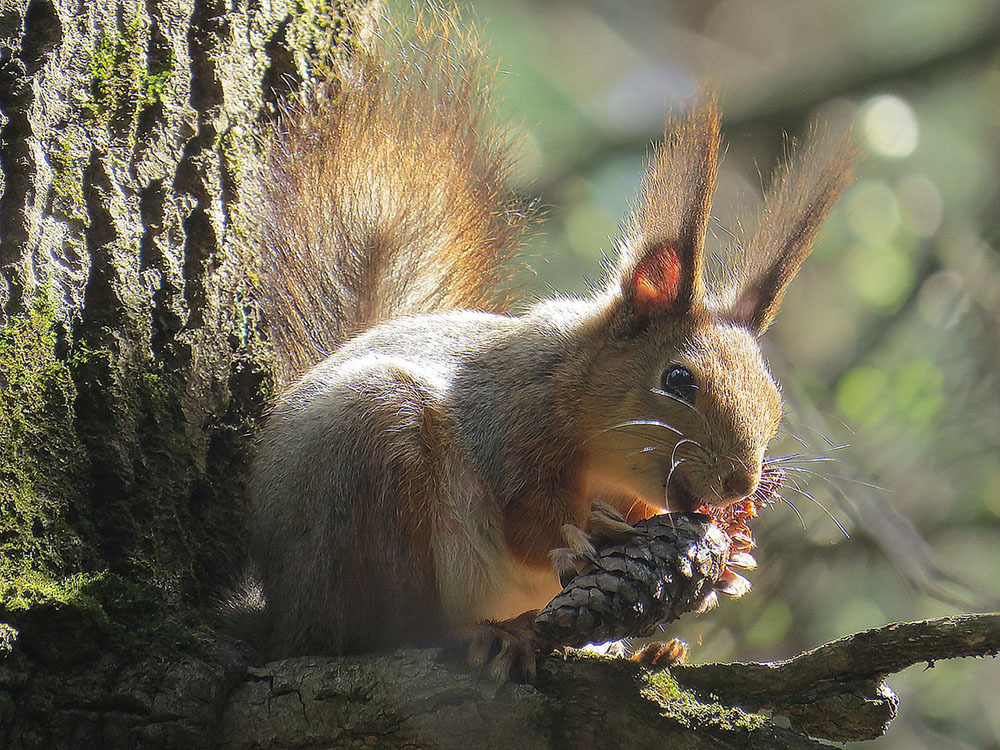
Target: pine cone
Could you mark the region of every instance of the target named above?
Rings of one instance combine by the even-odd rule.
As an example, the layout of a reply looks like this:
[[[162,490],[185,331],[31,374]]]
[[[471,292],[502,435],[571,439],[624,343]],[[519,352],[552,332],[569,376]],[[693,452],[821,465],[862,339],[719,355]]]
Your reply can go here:
[[[715,603],[715,584],[723,577],[723,586],[731,588],[734,577],[745,584],[745,580],[726,569],[730,551],[730,538],[704,513],[673,513],[655,516],[637,523],[633,534],[621,541],[603,546],[596,555],[535,618],[533,628],[540,641],[555,646],[580,646],[628,637],[652,636],[662,624],[672,621],[689,611],[707,609]]]

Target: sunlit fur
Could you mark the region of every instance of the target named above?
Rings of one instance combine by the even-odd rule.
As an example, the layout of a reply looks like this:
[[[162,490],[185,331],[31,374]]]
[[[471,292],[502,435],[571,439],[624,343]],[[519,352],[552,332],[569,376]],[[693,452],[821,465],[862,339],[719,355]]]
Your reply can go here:
[[[644,333],[639,343],[625,337],[604,348],[592,371],[592,381],[586,385],[593,411],[586,429],[595,435],[587,444],[588,481],[596,493],[620,493],[627,513],[635,497],[654,507],[690,511],[690,503],[678,499],[681,483],[704,502],[719,503],[735,500],[725,481],[737,474],[748,487],[740,496],[751,493],[757,484],[765,448],[775,433],[781,417],[781,404],[776,385],[762,358],[755,338],[744,328],[720,321],[703,311],[700,315],[690,314],[679,320],[666,319]],[[673,362],[691,369],[699,385],[695,403],[691,406],[659,390],[661,373]]]
[[[341,63],[332,79],[304,103],[291,103],[264,140],[268,156],[260,250],[256,265],[261,303],[276,352],[277,372],[284,382],[305,371],[349,338],[383,320],[454,307],[498,311],[505,310],[509,295],[500,288],[507,277],[504,262],[516,248],[530,213],[515,203],[505,185],[511,162],[506,135],[492,124],[487,97],[493,74],[485,65],[476,34],[461,29],[454,11],[416,19],[403,39],[388,32]]]
[[[443,633],[483,618],[507,618],[544,604],[559,588],[547,554],[563,544],[562,525],[585,526],[592,501],[603,498],[634,519],[662,508],[731,501],[758,483],[762,457],[781,416],[780,399],[756,343],[847,176],[845,150],[808,148],[766,199],[767,212],[725,288],[708,290],[702,277],[704,241],[720,146],[718,114],[710,96],[669,127],[665,145],[656,150],[603,289],[587,299],[542,301],[518,316],[456,308],[497,309],[490,287],[521,223],[501,188],[507,153],[482,118],[482,80],[475,59],[425,33],[404,49],[419,61],[385,64],[366,58],[344,70],[339,88],[300,115],[273,149],[279,155],[270,206],[276,224],[265,234],[265,264],[276,265],[263,284],[268,318],[290,320],[274,334],[287,373],[314,362],[316,347],[332,352],[282,393],[262,435],[254,472],[252,552],[266,602],[262,648],[270,655],[353,652],[440,640]],[[690,368],[699,386],[693,405],[659,392],[661,372],[673,362]],[[669,253],[671,274],[637,282],[637,271],[655,253]]]

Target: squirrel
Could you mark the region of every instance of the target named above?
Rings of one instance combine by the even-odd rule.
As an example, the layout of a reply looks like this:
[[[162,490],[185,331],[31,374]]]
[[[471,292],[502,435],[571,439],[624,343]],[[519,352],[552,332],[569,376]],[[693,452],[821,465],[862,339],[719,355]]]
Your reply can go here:
[[[543,299],[514,314],[502,288],[507,264],[530,217],[505,186],[511,163],[509,139],[491,123],[488,93],[492,79],[474,37],[461,35],[451,15],[414,28],[395,52],[365,44],[337,66],[333,79],[306,103],[289,109],[272,137],[259,268],[261,303],[286,388],[279,395],[260,436],[251,485],[251,551],[263,626],[257,645],[271,658],[310,654],[349,654],[465,638],[473,661],[499,677],[533,668],[519,646],[531,614],[561,589],[549,554],[567,545],[585,548],[591,505],[600,500],[630,522],[658,513],[732,502],[755,492],[766,449],[782,418],[782,398],[758,346],[829,210],[849,181],[849,147],[813,142],[777,171],[755,233],[738,251],[720,284],[705,280],[705,238],[722,142],[716,98],[706,93],[688,114],[667,124],[665,142],[655,148],[603,284],[588,297]]]

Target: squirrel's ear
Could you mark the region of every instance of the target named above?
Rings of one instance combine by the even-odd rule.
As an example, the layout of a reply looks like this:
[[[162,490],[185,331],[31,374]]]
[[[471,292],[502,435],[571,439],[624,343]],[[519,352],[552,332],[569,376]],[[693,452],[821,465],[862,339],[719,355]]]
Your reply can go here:
[[[622,291],[625,300],[640,317],[647,318],[660,312],[689,307],[692,297],[691,290],[684,290],[690,286],[686,281],[685,267],[675,246],[669,242],[662,242],[648,246],[625,277]]]
[[[758,229],[735,263],[735,283],[720,295],[720,317],[746,326],[759,335],[773,322],[787,287],[810,252],[819,229],[826,216],[851,180],[851,166],[855,153],[848,137],[833,145],[823,143],[814,136],[812,142],[778,170],[766,197]]]
[[[618,263],[623,298],[639,316],[646,317],[661,312],[683,312],[704,297],[703,269],[704,263],[704,239],[717,172],[720,137],[718,111],[714,95],[706,95],[684,120],[668,124],[664,143],[656,148],[651,163],[642,180],[639,198],[625,223]]]

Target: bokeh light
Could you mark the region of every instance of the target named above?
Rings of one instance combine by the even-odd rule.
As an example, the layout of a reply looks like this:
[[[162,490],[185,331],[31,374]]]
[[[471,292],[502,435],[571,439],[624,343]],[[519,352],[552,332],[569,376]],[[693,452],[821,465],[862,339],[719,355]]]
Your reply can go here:
[[[909,156],[916,150],[919,140],[919,131],[916,116],[911,107],[900,97],[893,95],[881,95],[871,99],[862,107],[861,114],[862,130],[866,145],[872,154],[886,158],[897,159]]]

